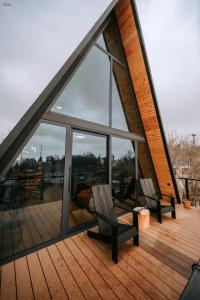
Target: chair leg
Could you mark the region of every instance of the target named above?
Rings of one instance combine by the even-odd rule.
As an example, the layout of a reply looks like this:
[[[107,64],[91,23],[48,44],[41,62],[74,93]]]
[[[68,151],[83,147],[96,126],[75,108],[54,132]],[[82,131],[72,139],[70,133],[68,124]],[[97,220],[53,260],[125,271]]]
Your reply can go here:
[[[138,234],[134,236],[133,239],[133,244],[136,244],[134,245],[139,246],[139,234]]]
[[[113,227],[112,243],[112,260],[116,263],[118,263],[118,237],[117,233],[118,233],[117,227]]]
[[[118,249],[117,245],[113,246],[115,245],[112,245],[112,260],[116,263],[118,263]]]
[[[157,214],[157,218],[158,222],[162,224],[162,215],[161,211],[158,211]]]
[[[161,205],[160,201],[157,201],[157,218],[158,222],[162,224],[162,216]]]
[[[173,213],[171,214],[172,218],[176,219],[176,211],[175,210],[171,212]]]

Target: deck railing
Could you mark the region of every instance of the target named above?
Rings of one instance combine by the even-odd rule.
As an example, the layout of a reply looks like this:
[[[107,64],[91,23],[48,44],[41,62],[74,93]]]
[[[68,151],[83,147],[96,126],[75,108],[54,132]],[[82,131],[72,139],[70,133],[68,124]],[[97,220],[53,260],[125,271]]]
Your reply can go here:
[[[192,202],[192,206],[199,206],[200,204],[200,178],[193,178],[183,177],[179,177],[179,179],[181,179],[184,185],[185,189],[184,195],[186,199],[190,199]]]

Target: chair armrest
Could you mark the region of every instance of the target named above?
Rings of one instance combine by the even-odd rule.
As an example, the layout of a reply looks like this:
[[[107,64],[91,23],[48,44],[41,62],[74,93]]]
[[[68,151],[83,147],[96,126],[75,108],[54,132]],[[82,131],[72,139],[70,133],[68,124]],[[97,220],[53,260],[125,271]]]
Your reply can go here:
[[[163,196],[165,196],[170,198],[171,202],[171,206],[175,207],[175,200],[174,196],[163,193],[160,194]]]
[[[157,199],[155,198],[144,194],[144,196],[152,200],[159,202],[160,200],[161,199]]]
[[[162,193],[160,194],[163,196],[165,196],[170,198],[174,196],[168,194]]]
[[[97,211],[95,211],[96,215],[97,216],[103,220],[103,221],[107,223],[113,227],[117,227],[118,225],[118,223],[110,219],[104,215]]]
[[[135,209],[130,209],[130,208],[123,205],[121,205],[115,204],[117,205],[113,205],[116,207],[124,209],[124,210],[133,214],[133,226],[137,228],[138,230],[138,218],[139,212],[134,210]]]
[[[114,206],[122,209],[126,211],[130,212],[134,214],[138,214],[138,212],[133,210],[133,209],[130,208],[125,205],[119,204],[114,204]]]

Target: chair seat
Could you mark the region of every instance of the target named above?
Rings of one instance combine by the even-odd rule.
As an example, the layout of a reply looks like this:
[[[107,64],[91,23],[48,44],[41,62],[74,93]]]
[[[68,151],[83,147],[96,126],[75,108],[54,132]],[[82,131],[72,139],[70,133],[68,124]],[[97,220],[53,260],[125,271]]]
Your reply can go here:
[[[160,206],[163,214],[164,213],[165,213],[174,211],[174,207],[169,205],[162,205]],[[150,207],[149,210],[155,212],[153,211],[157,212],[157,206],[152,206],[154,207]]]
[[[118,228],[118,246],[122,245],[123,243],[124,242],[132,238],[138,234],[138,233],[137,229],[133,226],[128,224],[119,223]],[[111,228],[102,234],[106,235],[105,236],[112,238],[112,230]]]

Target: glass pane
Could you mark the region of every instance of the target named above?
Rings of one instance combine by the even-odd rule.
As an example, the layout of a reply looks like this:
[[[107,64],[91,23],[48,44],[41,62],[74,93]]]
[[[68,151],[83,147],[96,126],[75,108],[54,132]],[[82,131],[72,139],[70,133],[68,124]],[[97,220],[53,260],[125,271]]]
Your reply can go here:
[[[96,41],[96,43],[106,50],[107,50],[105,42],[103,35],[102,33]]]
[[[108,52],[112,54],[112,56],[113,56],[117,59],[122,63],[124,63],[124,60],[120,45],[120,41],[118,35],[117,37],[117,32],[115,27],[114,22],[115,21],[111,20],[103,32],[104,37],[106,44],[107,47],[106,48]]]
[[[63,184],[65,151],[65,140],[66,132],[65,128],[47,124],[41,124],[22,151],[8,172],[4,179],[0,180],[0,198],[1,240],[0,238],[1,259],[37,245],[41,243],[52,239],[60,235]]]
[[[74,132],[73,135],[72,165],[71,190],[71,197],[70,214],[69,218],[70,222],[70,227],[73,227],[91,220],[95,217],[94,212],[94,206],[93,202],[91,189],[91,185],[96,184],[105,184],[107,176],[107,155],[106,138],[104,137],[93,135],[78,132]]]
[[[112,127],[115,128],[120,129],[125,131],[129,131],[128,128],[125,116],[120,97],[118,89],[114,76],[112,78]]]
[[[117,88],[117,94],[115,86],[113,87],[114,89],[113,93],[114,95],[113,101],[120,103],[120,99],[122,107],[120,109],[119,104],[115,108],[115,104],[113,104],[113,127],[116,126],[120,129],[124,129],[124,131],[126,127],[123,120],[122,112],[122,108],[124,112],[124,116],[127,121],[129,125],[129,130],[132,132],[136,133],[141,136],[143,135],[141,120],[140,120],[138,112],[138,108],[136,104],[137,102],[135,98],[134,97],[133,91],[131,87],[126,68],[121,66],[121,65],[113,61],[113,72],[115,81],[114,84]],[[119,117],[119,121],[115,119],[115,114],[120,116]]]
[[[69,83],[59,97],[52,109],[54,111],[59,113],[68,115],[89,121],[102,124],[107,126],[109,122],[109,88],[110,66],[109,57],[100,50],[94,46]]]
[[[135,153],[133,143],[129,140],[122,139],[113,137],[112,140],[112,187],[114,191],[116,198],[122,201],[128,199],[133,202],[135,197],[136,181],[135,174],[136,176],[135,167]]]

